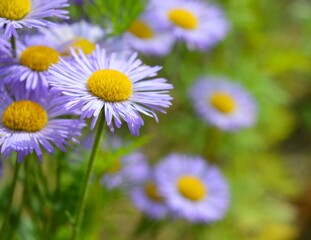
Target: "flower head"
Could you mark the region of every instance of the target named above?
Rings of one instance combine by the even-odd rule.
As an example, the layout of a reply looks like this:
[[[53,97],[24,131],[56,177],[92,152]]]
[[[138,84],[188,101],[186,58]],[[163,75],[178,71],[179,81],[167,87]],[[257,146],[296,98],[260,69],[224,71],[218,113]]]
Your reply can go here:
[[[48,86],[47,78],[49,74],[48,70],[51,65],[57,63],[59,60],[60,53],[55,45],[45,37],[40,35],[34,35],[32,36],[26,36],[22,41],[17,41],[17,59],[10,56],[0,59],[0,77],[2,77],[5,84],[9,84],[14,92],[24,88],[29,93],[37,95],[43,95],[47,93],[49,85]]]
[[[157,21],[155,21],[156,17],[151,11],[147,11],[130,25],[125,36],[126,41],[127,41],[129,46],[136,51],[140,52],[145,55],[157,55],[161,56],[165,55],[169,53],[175,41],[175,37],[170,33],[168,31],[164,31],[159,25]]]
[[[179,0],[155,0],[151,3],[157,16],[157,20],[165,27],[169,28],[178,39],[185,41],[189,49],[196,49],[207,50],[223,39],[228,31],[228,23],[224,16],[223,11],[219,8],[212,5],[208,5],[201,1]]]
[[[230,82],[223,78],[201,78],[195,83],[190,92],[190,96],[198,113],[202,116],[202,118],[210,124],[226,131],[233,131],[252,126],[256,120],[256,105],[253,99],[239,84]]]
[[[57,27],[50,29],[41,29],[41,31],[46,38],[53,42],[57,46],[59,46],[61,55],[70,55],[70,48],[72,47],[77,50],[80,48],[85,54],[90,54],[96,49],[96,44],[100,42],[104,38],[105,32],[99,27],[82,20],[82,21],[76,23],[70,24],[65,23],[63,24],[58,24]]]
[[[81,120],[66,119],[65,116],[68,116],[69,112],[64,109],[59,107],[62,101],[62,97],[56,95],[51,93],[47,95],[39,97],[33,95],[29,96],[21,91],[12,98],[4,89],[4,87],[0,86],[1,101],[0,102],[0,149],[5,158],[9,156],[13,150],[18,153],[18,161],[22,161],[28,154],[35,152],[41,162],[42,160],[42,147],[49,153],[54,153],[54,145],[65,152],[65,145],[70,145],[69,141],[75,141],[75,137],[80,135],[82,127],[85,125]]]
[[[159,191],[158,186],[153,176],[153,170],[149,168],[149,173],[145,175],[145,176],[130,192],[130,196],[135,206],[139,209],[145,213],[150,217],[156,219],[160,219],[165,217],[169,214],[169,210],[166,204],[165,198],[161,195]]]
[[[174,154],[171,154],[155,167],[155,177],[159,191],[166,200],[166,202],[170,210],[178,217],[184,218],[194,222],[209,222],[222,219],[227,210],[229,203],[229,192],[227,183],[219,171],[216,167],[208,166],[203,159],[199,157]]]
[[[64,107],[68,109],[82,109],[81,119],[94,117],[90,128],[93,129],[97,121],[99,114],[103,110],[106,122],[113,132],[115,124],[119,129],[122,123],[122,119],[126,121],[130,130],[133,135],[139,135],[139,129],[144,123],[139,113],[153,117],[157,120],[155,110],[161,111],[165,108],[169,107],[171,98],[168,94],[168,90],[172,89],[172,85],[167,83],[165,78],[154,78],[157,72],[162,67],[150,67],[142,64],[140,60],[136,59],[137,53],[133,54],[129,57],[117,58],[115,54],[107,54],[105,50],[99,47],[87,58],[81,50],[79,56],[72,48],[72,53],[74,60],[69,63],[62,59],[57,65],[53,66],[50,70],[51,75],[48,82],[57,90],[62,92],[67,98]]]
[[[56,17],[65,19],[69,17],[66,16],[68,12],[62,9],[63,8],[69,6],[68,0],[55,0],[51,1],[47,0],[0,0],[0,28],[5,28],[5,35],[10,38],[11,36],[18,37],[17,29],[20,29],[24,27],[29,28],[38,28],[54,26],[52,22],[46,19],[50,17]]]

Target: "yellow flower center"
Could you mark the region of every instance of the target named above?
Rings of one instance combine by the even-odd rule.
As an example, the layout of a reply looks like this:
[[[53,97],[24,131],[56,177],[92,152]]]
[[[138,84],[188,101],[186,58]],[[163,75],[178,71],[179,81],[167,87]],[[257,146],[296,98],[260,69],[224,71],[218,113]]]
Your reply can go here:
[[[40,130],[44,128],[48,121],[48,115],[45,109],[40,105],[34,102],[27,100],[23,100],[14,102],[8,107],[7,107],[2,116],[2,124],[6,127],[14,131],[18,131],[35,132]]]
[[[83,38],[77,38],[72,45],[73,48],[77,50],[80,49],[86,54],[90,54],[96,49],[96,45],[87,39]]]
[[[155,183],[150,181],[151,182],[147,182],[145,186],[145,192],[148,197],[152,200],[156,202],[163,202],[164,200],[163,195],[162,197],[158,191],[157,187]]]
[[[47,71],[49,67],[53,64],[56,64],[59,60],[59,53],[55,50],[52,48],[44,46],[33,46],[26,48],[22,53],[20,57],[20,63],[25,66],[35,71]]]
[[[234,99],[228,94],[223,92],[216,92],[209,98],[211,105],[219,111],[225,114],[229,114],[233,112],[234,111],[236,107],[236,103]]]
[[[31,1],[29,0],[0,0],[0,16],[1,18],[5,18],[11,20],[20,20],[22,19],[30,12],[31,8]]]
[[[176,25],[182,28],[192,30],[196,28],[198,24],[198,20],[196,16],[191,12],[187,10],[179,8],[174,8],[176,9],[173,9],[169,12],[168,16],[171,22]]]
[[[92,94],[108,102],[118,102],[126,100],[131,96],[132,92],[132,83],[126,75],[121,72],[114,70],[109,69],[107,70],[99,70],[93,73],[88,80],[87,83],[88,88]]]
[[[118,158],[114,160],[112,164],[111,163],[107,170],[108,173],[113,174],[114,174],[120,171],[122,167],[122,164],[120,159]]]
[[[153,30],[152,29],[149,25],[144,22],[140,20],[137,20],[133,22],[129,28],[128,31],[137,37],[143,39],[148,39],[153,38],[154,34]]]
[[[207,192],[206,188],[204,184],[201,180],[197,178],[192,176],[187,175],[179,178],[179,179],[177,182],[178,189],[181,194],[182,195],[186,198],[192,201],[199,201],[203,199],[206,196]]]

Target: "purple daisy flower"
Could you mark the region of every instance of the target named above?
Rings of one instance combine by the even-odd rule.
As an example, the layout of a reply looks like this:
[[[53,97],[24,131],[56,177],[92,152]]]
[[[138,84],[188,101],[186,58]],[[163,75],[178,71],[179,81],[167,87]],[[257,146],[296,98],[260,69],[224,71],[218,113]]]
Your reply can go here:
[[[5,57],[2,55],[10,55],[11,53],[11,47],[9,42],[4,36],[0,34],[0,58],[1,58]]]
[[[223,39],[226,35],[228,30],[228,23],[221,8],[202,2],[204,1],[176,0],[155,0],[151,3],[157,16],[157,20],[164,27],[171,29],[172,33],[179,39],[185,41],[189,49],[196,49],[207,50]]]
[[[213,77],[208,78],[201,78],[196,82],[190,91],[190,97],[192,98],[195,107],[200,116],[210,124],[226,131],[236,131],[242,128],[251,127],[256,122],[257,110],[255,102],[251,96],[239,84],[230,82],[226,78]]]
[[[58,62],[60,54],[55,44],[45,37],[40,35],[35,35],[31,36],[25,36],[22,42],[17,40],[17,58],[13,58],[11,55],[0,59],[0,77],[2,77],[5,84],[9,84],[14,92],[25,88],[29,94],[42,95],[46,94],[49,86],[47,80],[49,74],[48,70],[51,65]],[[23,87],[20,86],[22,82]]]
[[[130,196],[135,206],[146,214],[150,217],[154,219],[161,219],[165,217],[169,214],[169,210],[167,206],[165,198],[159,193],[158,186],[153,176],[152,169],[149,169],[149,173],[145,175],[144,179],[141,179],[141,182],[136,185],[130,192]]]
[[[184,218],[192,222],[202,222],[206,223],[222,219],[227,211],[229,204],[229,191],[227,183],[219,171],[216,167],[208,166],[202,157],[172,154],[165,158],[162,162],[157,165],[155,169],[155,177],[159,191],[164,197],[170,210],[178,217]]]
[[[128,189],[142,181],[148,173],[149,166],[148,166],[145,155],[139,152],[135,152],[130,154],[119,159],[114,159],[113,163],[104,176],[101,181],[104,185],[110,189],[122,187],[120,188],[126,188]]]
[[[41,162],[42,160],[42,147],[51,155],[54,151],[54,145],[63,151],[66,151],[65,146],[70,146],[69,141],[76,141],[75,138],[81,134],[81,130],[86,124],[80,120],[67,119],[64,117],[71,113],[67,111],[63,108],[59,107],[63,100],[60,96],[50,93],[44,96],[39,97],[32,95],[33,96],[28,96],[21,91],[13,99],[0,85],[0,120],[0,149],[5,158],[9,156],[14,150],[18,155],[18,161],[20,162],[28,155],[35,152]]]
[[[106,122],[112,131],[114,131],[114,125],[119,128],[122,126],[122,119],[127,123],[131,133],[134,135],[139,135],[139,129],[144,123],[140,113],[153,117],[157,120],[156,110],[164,112],[163,109],[169,107],[171,98],[167,91],[173,88],[171,84],[167,83],[167,80],[162,78],[154,78],[161,67],[151,67],[144,65],[137,57],[137,53],[127,56],[122,57],[115,54],[107,54],[105,50],[98,47],[88,58],[80,49],[80,56],[72,48],[72,53],[74,60],[69,63],[62,58],[59,63],[50,69],[49,83],[57,90],[61,91],[67,97],[67,101],[63,104],[66,109],[78,109],[82,110],[81,119],[94,117],[90,129],[94,128],[100,113],[103,109]]]
[[[159,25],[157,21],[154,21],[157,17],[149,11],[145,12],[140,18],[136,20],[130,25],[128,30],[125,34],[125,39],[130,47],[136,51],[140,52],[144,55],[154,55],[163,56],[168,54],[171,50],[175,41],[175,37],[169,32],[162,29]]]
[[[0,28],[4,28],[5,34],[9,38],[13,36],[17,38],[18,36],[17,29],[22,29],[23,27],[30,28],[35,28],[50,27],[55,24],[45,18],[56,17],[65,19],[69,18],[65,15],[69,12],[61,9],[69,6],[68,0],[52,0],[54,1],[46,0],[0,0]]]

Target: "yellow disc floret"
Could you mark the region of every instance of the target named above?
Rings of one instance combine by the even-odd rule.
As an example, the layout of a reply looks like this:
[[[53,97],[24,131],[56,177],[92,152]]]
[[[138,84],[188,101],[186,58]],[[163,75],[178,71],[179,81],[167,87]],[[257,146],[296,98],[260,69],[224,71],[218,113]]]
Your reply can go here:
[[[135,20],[130,26],[128,30],[131,33],[137,37],[143,39],[148,39],[153,38],[154,34],[153,30],[152,29],[149,25],[144,22],[140,20]]]
[[[233,112],[234,111],[236,107],[236,103],[234,99],[228,94],[223,92],[216,92],[209,98],[211,105],[219,111],[225,114],[229,114]]]
[[[46,111],[42,106],[37,103],[33,102],[29,100],[23,100],[14,102],[9,106],[5,110],[2,116],[2,124],[6,127],[14,131],[36,132],[44,128],[48,121],[48,115]]]
[[[153,201],[158,202],[163,202],[164,200],[163,195],[162,197],[158,191],[156,184],[153,182],[150,181],[146,183],[145,188],[145,192],[148,197]]]
[[[22,53],[20,57],[20,63],[25,66],[35,71],[47,71],[49,67],[53,64],[56,64],[59,60],[59,53],[55,50],[52,48],[44,46],[33,46],[26,48]]]
[[[75,49],[77,50],[80,49],[86,54],[90,54],[96,49],[96,45],[87,39],[83,38],[77,38],[73,43],[71,46]]]
[[[193,176],[187,175],[179,178],[177,182],[177,186],[180,193],[183,196],[189,200],[194,201],[199,201],[203,199],[206,196],[207,192],[206,188],[203,182],[199,179]]]
[[[30,12],[31,8],[31,1],[29,0],[0,0],[0,18],[5,18],[11,20],[20,20],[22,19]]]
[[[126,75],[116,70],[108,69],[106,70],[99,70],[93,73],[88,80],[87,83],[88,88],[92,94],[108,102],[118,102],[126,100],[131,96],[132,92],[132,83],[130,79]]]
[[[187,10],[179,8],[174,8],[176,9],[172,9],[168,14],[168,16],[171,22],[176,25],[182,28],[190,30],[196,29],[198,24],[198,20],[196,16],[191,12]]]

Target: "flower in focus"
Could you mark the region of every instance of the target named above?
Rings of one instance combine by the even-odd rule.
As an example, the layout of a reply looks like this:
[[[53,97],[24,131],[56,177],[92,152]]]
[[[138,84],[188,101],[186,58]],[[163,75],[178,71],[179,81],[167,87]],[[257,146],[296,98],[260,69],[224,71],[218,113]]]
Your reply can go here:
[[[54,89],[62,92],[67,98],[64,107],[68,109],[78,109],[82,111],[81,119],[94,117],[90,129],[94,128],[100,113],[103,109],[106,123],[114,132],[114,125],[119,128],[122,124],[122,119],[127,123],[130,130],[133,135],[139,135],[139,129],[144,123],[140,113],[153,117],[157,120],[155,110],[162,111],[171,105],[170,100],[172,99],[168,94],[168,90],[172,89],[172,85],[162,78],[154,78],[161,67],[151,67],[144,65],[137,58],[136,52],[129,57],[117,58],[115,54],[107,54],[105,50],[98,47],[88,59],[81,50],[79,56],[72,48],[72,53],[74,60],[69,63],[63,59],[56,65],[51,68],[49,82]]]
[[[185,41],[189,49],[196,49],[207,50],[209,49],[224,38],[228,30],[228,23],[224,16],[223,11],[219,8],[199,1],[181,0],[155,0],[151,3],[157,16],[157,21],[162,24],[162,26],[169,28],[178,39]]]
[[[155,180],[152,175],[153,175],[151,168],[148,174],[145,175],[145,178],[130,191],[130,196],[135,206],[139,209],[145,213],[150,217],[154,219],[160,219],[165,217],[168,215],[169,211],[164,198],[159,192],[157,184]]]
[[[174,36],[170,33],[160,28],[159,25],[155,19],[156,16],[149,11],[145,13],[138,19],[133,22],[129,27],[126,34],[125,33],[125,38],[130,46],[136,51],[140,52],[145,55],[157,55],[161,56],[166,55],[170,52],[175,41]]]
[[[61,8],[69,7],[68,0],[55,0],[51,1],[45,0],[0,0],[0,28],[5,28],[5,35],[10,38],[11,36],[18,37],[17,29],[20,29],[24,27],[29,28],[36,28],[49,27],[54,26],[52,22],[45,18],[56,17],[64,19],[69,18],[66,16],[68,12]]]
[[[195,83],[190,92],[190,96],[194,103],[196,110],[202,118],[210,124],[226,131],[235,131],[244,128],[250,127],[255,123],[257,114],[256,104],[253,99],[241,86],[236,83],[229,82],[228,80],[221,78],[202,78]]]
[[[42,147],[51,155],[54,151],[54,145],[63,151],[66,151],[65,146],[70,145],[69,141],[76,141],[75,138],[81,134],[81,130],[85,125],[83,121],[64,118],[71,113],[60,107],[63,98],[50,93],[47,95],[39,97],[32,95],[33,96],[28,96],[20,91],[18,95],[13,98],[5,91],[3,87],[0,87],[0,94],[1,98],[0,105],[0,114],[1,118],[0,127],[0,141],[1,153],[6,159],[14,150],[18,155],[18,161],[20,162],[28,155],[35,152],[41,162],[42,160]]]
[[[13,92],[26,88],[27,92],[37,95],[43,95],[47,93],[49,86],[47,80],[47,76],[49,75],[48,70],[52,64],[56,64],[59,60],[60,54],[56,48],[50,40],[40,35],[34,35],[32,36],[26,36],[23,42],[19,41],[17,43],[17,60],[11,56],[4,58],[0,59],[0,76],[2,77],[5,84],[9,84]],[[24,86],[20,86],[22,82]]]
[[[56,46],[60,46],[60,51],[61,55],[70,55],[70,49],[71,47],[75,49],[80,49],[86,54],[90,54],[96,49],[96,44],[101,41],[105,34],[103,30],[99,27],[82,20],[82,21],[75,23],[70,25],[66,23],[57,25],[57,27],[50,29],[41,29],[41,31],[46,38],[55,43]]]
[[[205,223],[222,219],[228,208],[229,202],[229,191],[227,183],[219,171],[216,167],[208,166],[203,159],[199,157],[171,154],[155,167],[155,176],[159,192],[163,195],[166,200],[168,206],[173,213],[178,217],[184,218],[192,222],[205,222]]]
[[[144,154],[138,152],[134,152],[126,156],[116,159],[114,159],[111,165],[102,179],[103,184],[110,189],[121,187],[124,188],[130,188],[143,180],[148,172],[149,167],[146,161],[146,158]]]

